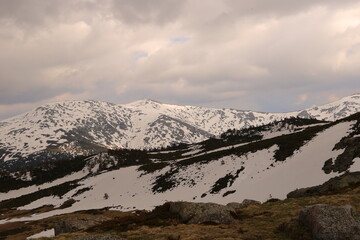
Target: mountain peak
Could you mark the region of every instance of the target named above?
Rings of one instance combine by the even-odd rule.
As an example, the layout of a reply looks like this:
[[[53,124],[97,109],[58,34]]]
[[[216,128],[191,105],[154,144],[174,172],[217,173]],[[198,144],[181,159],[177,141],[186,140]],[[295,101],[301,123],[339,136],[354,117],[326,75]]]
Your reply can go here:
[[[359,99],[360,97],[360,93],[355,93],[357,94],[353,94],[350,96],[349,97],[353,99]]]
[[[148,98],[144,98],[146,99],[139,100],[145,103],[143,104],[164,104],[162,102],[152,99]]]
[[[139,100],[126,104],[125,105],[125,106],[132,107],[138,107],[150,105],[160,105],[165,104],[161,102],[156,100],[146,98],[144,99]]]
[[[355,93],[357,94],[354,94],[347,96],[344,97],[330,103],[324,105],[324,106],[329,105],[337,104],[341,103],[350,102],[348,101],[359,103],[360,105],[360,95],[359,93]]]

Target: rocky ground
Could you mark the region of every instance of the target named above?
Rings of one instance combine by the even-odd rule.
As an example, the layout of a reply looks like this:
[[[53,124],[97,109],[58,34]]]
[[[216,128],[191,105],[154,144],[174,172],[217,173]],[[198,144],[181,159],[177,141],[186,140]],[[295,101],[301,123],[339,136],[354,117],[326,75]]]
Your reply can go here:
[[[308,240],[312,239],[319,240],[355,240],[360,239],[360,219],[358,213],[360,209],[360,184],[355,180],[359,175],[355,173],[341,178],[333,179],[317,188],[302,189],[285,200],[270,199],[264,203],[248,200],[241,203],[229,203],[228,206],[210,203],[169,202],[161,206],[156,207],[153,211],[142,211],[124,212],[104,210],[91,210],[47,218],[42,220],[30,222],[13,222],[0,225],[0,239],[25,239],[29,236],[48,229],[54,229],[56,236],[48,239],[104,240],[108,239],[149,240],[155,239],[164,240],[207,240],[211,239],[224,240],[248,240],[273,239],[282,240],[299,239]],[[8,214],[21,216],[28,213],[14,210],[6,211],[2,209],[1,219],[7,218]],[[328,187],[331,182],[332,188]]]

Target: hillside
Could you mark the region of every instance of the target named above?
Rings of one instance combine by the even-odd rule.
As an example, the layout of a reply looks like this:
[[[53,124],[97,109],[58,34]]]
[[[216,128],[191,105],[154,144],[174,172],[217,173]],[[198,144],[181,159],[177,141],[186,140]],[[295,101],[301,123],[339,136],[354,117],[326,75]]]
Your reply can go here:
[[[95,155],[46,164],[36,168],[13,173],[2,173],[0,184],[3,192],[0,196],[0,208],[28,211],[41,208],[46,204],[51,206],[45,212],[30,216],[5,220],[0,222],[24,221],[40,219],[55,215],[82,210],[107,208],[115,210],[151,209],[168,201],[213,202],[223,204],[248,198],[264,202],[271,197],[284,199],[287,193],[296,189],[316,185],[347,171],[352,172],[360,170],[358,149],[360,130],[360,112],[346,118],[333,122],[325,122],[312,119],[291,118],[259,127],[228,131],[218,137],[194,144],[185,144],[167,149],[150,151],[121,149]],[[68,203],[66,208],[60,207]]]
[[[281,200],[272,199],[262,203],[235,208],[234,214],[235,222],[231,224],[189,224],[181,221],[176,214],[169,213],[169,203],[157,207],[152,211],[139,211],[125,212],[106,210],[91,210],[50,217],[41,220],[29,222],[17,222],[0,224],[0,238],[7,239],[23,239],[33,235],[53,236],[54,228],[58,228],[60,223],[66,222],[78,227],[86,227],[81,230],[74,229],[67,233],[51,238],[59,240],[70,239],[84,240],[95,239],[124,239],[133,240],[137,239],[158,240],[171,240],[175,239],[188,240],[219,240],[223,239],[234,240],[245,239],[249,240],[266,239],[289,240],[313,240],[310,230],[298,222],[300,210],[307,206],[317,204],[329,204],[333,206],[352,205],[356,211],[360,211],[360,180],[359,173],[355,173],[358,184],[352,184],[350,188],[346,187],[334,192],[328,192],[327,195],[311,196]],[[88,223],[88,227],[79,224],[85,219]],[[32,212],[39,212],[47,210],[43,208]],[[29,213],[17,211],[19,215]],[[333,184],[337,179],[332,179]],[[343,180],[338,178],[338,182]]]

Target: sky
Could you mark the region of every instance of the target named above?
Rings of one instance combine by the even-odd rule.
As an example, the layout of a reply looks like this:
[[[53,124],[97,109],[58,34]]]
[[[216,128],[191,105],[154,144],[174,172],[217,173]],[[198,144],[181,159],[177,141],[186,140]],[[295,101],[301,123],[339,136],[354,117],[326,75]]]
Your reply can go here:
[[[210,0],[204,1],[184,0],[0,0],[0,120],[50,102],[90,99],[122,104],[141,99],[150,99],[173,104],[231,108],[271,112],[287,112],[327,103],[360,91],[360,1],[346,0]]]

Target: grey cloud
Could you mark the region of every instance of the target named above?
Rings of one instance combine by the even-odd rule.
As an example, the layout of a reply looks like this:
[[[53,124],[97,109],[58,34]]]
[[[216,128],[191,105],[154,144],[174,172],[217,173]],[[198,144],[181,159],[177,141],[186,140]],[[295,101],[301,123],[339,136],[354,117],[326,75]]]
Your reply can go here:
[[[335,0],[305,0],[301,1],[291,0],[286,1],[282,0],[269,0],[265,1],[261,0],[246,1],[230,0],[225,0],[229,7],[234,10],[235,13],[241,15],[255,15],[268,14],[278,16],[288,15],[295,14],[299,12],[305,11],[312,7],[323,6],[328,7],[341,6],[345,6],[349,4],[356,3],[359,1],[355,0],[345,0],[341,1]]]
[[[97,14],[90,14],[97,12],[101,15],[105,14],[103,10],[107,4],[107,0],[99,2],[98,1],[76,0],[50,0],[52,1],[44,0],[0,0],[0,20],[2,20],[4,25],[7,21],[13,23],[17,26],[30,32],[47,25],[51,25],[61,23],[81,21],[90,21]]]
[[[30,1],[26,0],[0,0],[0,19],[5,19],[13,21],[20,26],[25,26],[25,27],[41,25],[45,24],[48,20],[57,21],[74,21],[79,20],[79,14],[83,20],[90,19],[95,16],[101,16],[107,18],[112,16],[125,23],[144,23],[142,24],[156,23],[163,24],[175,20],[181,12],[182,8],[186,3],[186,1],[168,0],[154,0],[150,1],[134,0],[96,0],[92,1],[82,0],[34,0]],[[81,16],[81,12],[86,12],[86,14]]]
[[[34,25],[38,25],[43,23],[48,16],[52,18],[59,15],[61,11],[61,2],[65,2],[67,1],[53,0],[54,1],[38,0],[31,1],[23,0],[0,0],[0,18],[5,19],[11,20],[15,22],[20,25],[26,25],[24,26]]]
[[[124,22],[129,23],[141,23],[146,24],[153,23],[164,24],[172,21],[177,19],[186,1],[170,0],[154,0],[150,1],[136,0],[127,1],[129,0],[112,0],[110,5],[111,9],[110,10],[114,15],[117,18]]]
[[[143,98],[150,98],[177,104],[195,104],[206,106],[241,108],[268,111],[294,110],[312,103],[322,103],[328,94],[344,96],[360,90],[359,71],[360,53],[357,39],[360,27],[353,26],[346,28],[347,17],[359,18],[356,12],[338,16],[338,9],[359,9],[360,5],[350,5],[353,1],[336,2],[319,0],[315,1],[227,1],[145,1],[105,0],[101,1],[75,0],[0,1],[0,20],[7,24],[0,24],[0,106],[4,109],[15,104],[43,103],[59,97],[88,96],[93,99],[124,103]],[[309,95],[307,103],[296,104],[299,95],[305,93]],[[333,29],[338,17],[344,28]],[[175,38],[188,40],[174,43]],[[319,10],[313,6],[328,6]]]

